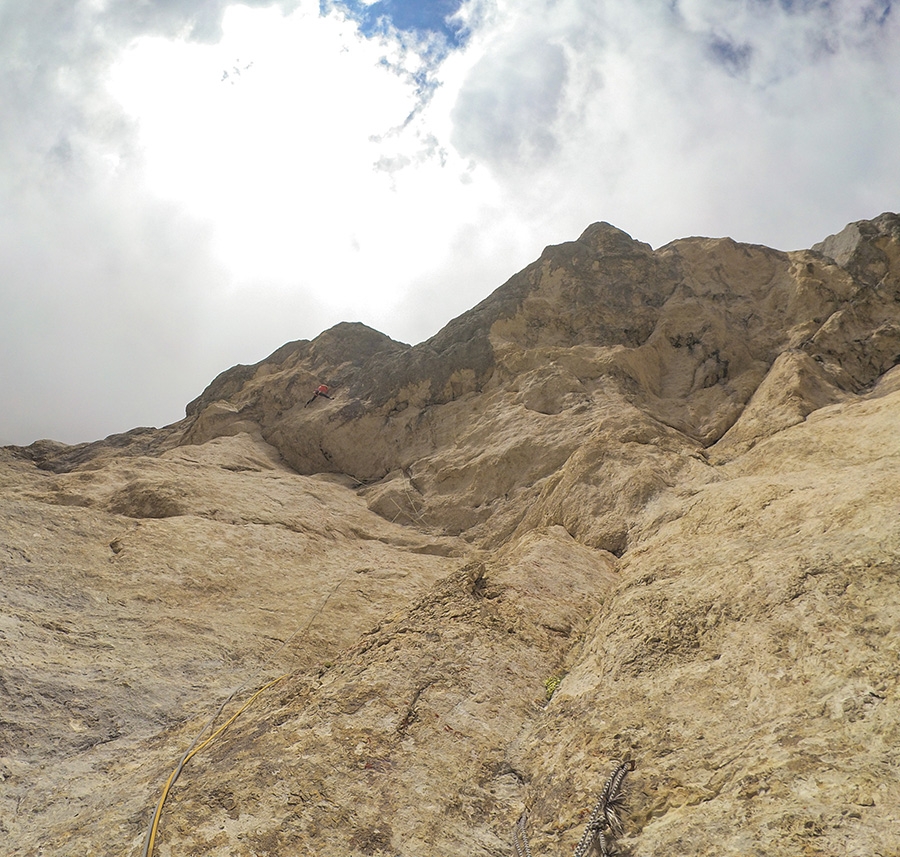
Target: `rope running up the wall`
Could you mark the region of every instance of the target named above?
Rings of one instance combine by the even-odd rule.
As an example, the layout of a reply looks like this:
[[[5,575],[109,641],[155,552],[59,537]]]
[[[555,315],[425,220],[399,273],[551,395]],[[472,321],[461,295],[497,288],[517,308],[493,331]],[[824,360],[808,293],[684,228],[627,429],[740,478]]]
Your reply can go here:
[[[575,850],[573,857],[585,857],[592,849],[596,849],[602,857],[611,857],[614,844],[614,837],[622,834],[623,828],[621,817],[625,794],[624,789],[624,781],[627,774],[635,769],[635,761],[627,759],[617,766],[604,785],[587,823],[585,830]],[[514,829],[513,840],[516,857],[533,857],[525,828],[527,812],[521,815]]]
[[[224,723],[200,743],[202,736],[209,730],[231,700],[249,683],[249,679],[231,693],[222,703],[185,752],[165,784],[145,837],[141,857],[152,857],[162,812],[170,791],[187,762],[216,739],[260,696],[267,690],[289,677],[292,673],[286,673],[262,686]],[[272,660],[297,637],[307,633],[332,596],[347,578],[346,576],[336,583],[331,589],[305,625],[297,629],[257,670],[257,674],[264,664]]]

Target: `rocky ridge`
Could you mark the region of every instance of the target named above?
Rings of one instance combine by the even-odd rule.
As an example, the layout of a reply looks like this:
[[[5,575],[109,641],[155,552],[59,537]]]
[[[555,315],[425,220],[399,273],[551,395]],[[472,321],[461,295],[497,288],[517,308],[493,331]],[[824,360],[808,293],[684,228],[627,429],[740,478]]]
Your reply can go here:
[[[162,814],[158,854],[507,855],[523,808],[534,853],[570,853],[613,759],[635,758],[623,849],[632,854],[895,854],[900,844],[893,808],[898,805],[898,465],[900,461],[900,216],[888,214],[852,225],[809,250],[786,253],[721,239],[688,238],[655,250],[607,224],[594,224],[577,240],[553,248],[427,342],[409,347],[359,324],[345,324],[223,373],[190,405],[182,422],[71,448],[49,442],[0,451],[2,604],[0,830],[14,854],[139,854],[159,790],[175,763],[219,704],[240,688],[225,715],[269,679],[285,676],[186,768]],[[335,396],[305,404],[320,382]]]

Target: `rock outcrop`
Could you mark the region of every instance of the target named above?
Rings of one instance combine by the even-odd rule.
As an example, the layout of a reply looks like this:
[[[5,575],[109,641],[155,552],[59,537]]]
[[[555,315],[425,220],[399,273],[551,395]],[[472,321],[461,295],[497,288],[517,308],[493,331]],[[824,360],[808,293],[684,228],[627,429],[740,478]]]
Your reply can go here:
[[[635,759],[621,848],[635,857],[675,854],[897,854],[900,584],[900,440],[900,216],[886,214],[848,227],[809,250],[786,253],[721,239],[689,238],[654,250],[606,223],[594,224],[576,241],[555,247],[429,341],[410,348],[360,324],[340,324],[311,341],[288,343],[259,364],[224,371],[188,408],[183,422],[74,447],[46,442],[1,451],[0,766],[0,833],[12,854],[140,855],[163,782],[221,704],[236,720],[187,763],[160,816],[155,852],[161,855],[508,855],[521,812],[534,854],[571,854],[613,760]],[[322,382],[334,398],[308,400]]]

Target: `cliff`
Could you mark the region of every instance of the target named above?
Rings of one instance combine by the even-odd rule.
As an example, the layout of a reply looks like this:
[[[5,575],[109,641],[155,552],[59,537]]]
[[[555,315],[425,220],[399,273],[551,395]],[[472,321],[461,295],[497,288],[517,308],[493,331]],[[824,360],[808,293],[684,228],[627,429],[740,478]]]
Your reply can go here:
[[[16,854],[140,855],[165,779],[224,702],[216,726],[240,711],[234,722],[188,760],[159,817],[154,847],[159,855],[509,855],[520,815],[534,854],[570,854],[615,760],[634,759],[618,846],[635,857],[676,854],[891,854],[900,849],[898,759],[898,479],[900,471],[900,216],[888,214],[852,225],[809,250],[786,253],[721,239],[688,238],[654,250],[606,223],[593,224],[575,241],[553,248],[427,342],[410,348],[360,324],[341,324],[310,341],[289,343],[258,364],[223,371],[175,423],[72,448],[48,442],[0,451],[1,680],[0,833]],[[308,399],[323,382],[332,398]]]

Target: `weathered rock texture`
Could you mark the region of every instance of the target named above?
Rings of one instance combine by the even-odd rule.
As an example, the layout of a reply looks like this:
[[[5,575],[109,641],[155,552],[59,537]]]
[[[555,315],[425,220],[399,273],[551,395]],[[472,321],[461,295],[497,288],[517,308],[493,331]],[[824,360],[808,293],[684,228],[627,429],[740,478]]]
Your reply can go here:
[[[510,855],[513,825],[524,809],[534,855],[571,854],[598,791],[616,759],[635,758],[623,848],[632,855],[895,855],[900,853],[900,439],[900,216],[852,224],[809,251],[784,253],[722,239],[685,239],[655,250],[607,224],[593,224],[577,241],[555,247],[433,338],[411,348],[358,324],[345,324],[220,375],[176,423],[72,448],[48,442],[0,451],[0,669],[0,836],[9,855],[139,855],[164,781],[194,738],[235,689],[218,725],[269,680],[283,676],[186,765],[162,813],[155,850],[158,855],[396,857]],[[334,398],[306,402],[319,383],[329,384]]]

